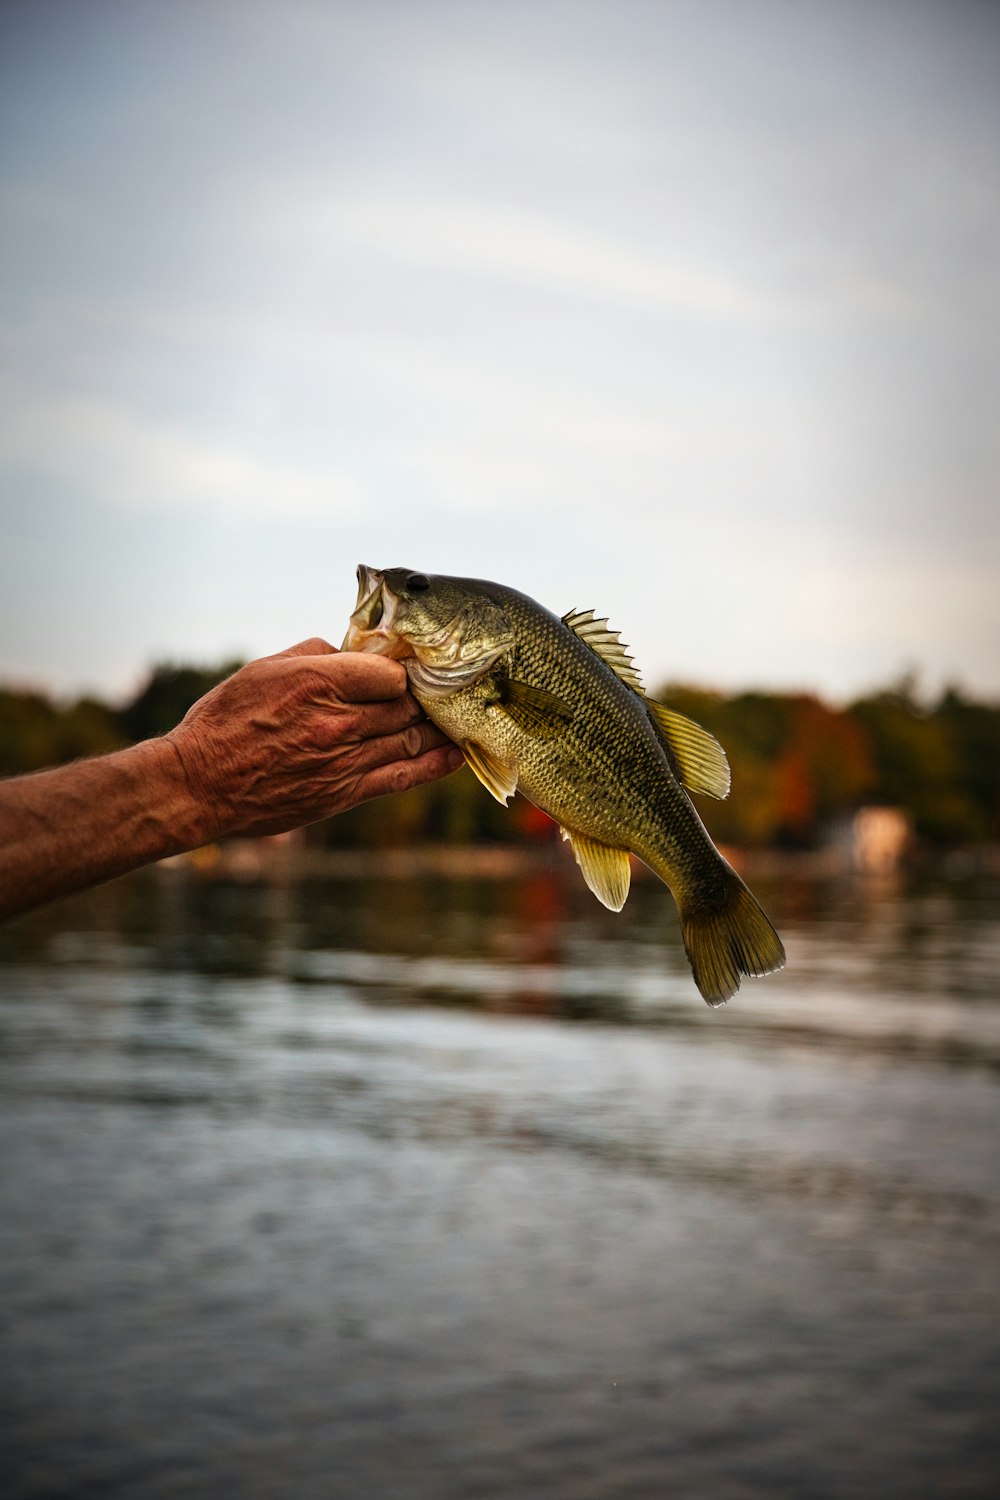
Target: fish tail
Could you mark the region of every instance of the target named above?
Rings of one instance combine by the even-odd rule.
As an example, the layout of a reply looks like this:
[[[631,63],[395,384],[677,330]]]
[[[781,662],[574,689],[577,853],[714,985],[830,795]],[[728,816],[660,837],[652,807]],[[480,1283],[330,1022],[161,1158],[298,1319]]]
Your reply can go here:
[[[743,976],[763,976],[784,967],[785,953],[780,938],[758,902],[737,874],[727,864],[721,898],[709,905],[702,898],[679,902],[683,940],[697,987],[709,1006],[720,1006],[737,991]]]

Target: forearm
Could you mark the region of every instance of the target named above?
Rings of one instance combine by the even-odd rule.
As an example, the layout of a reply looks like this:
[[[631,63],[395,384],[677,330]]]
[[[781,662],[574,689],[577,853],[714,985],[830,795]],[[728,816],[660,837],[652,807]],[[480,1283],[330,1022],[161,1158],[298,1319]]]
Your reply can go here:
[[[208,837],[197,803],[191,796],[177,755],[166,740],[152,740],[113,754],[0,783],[0,920],[87,886],[98,884],[162,857],[195,847]]]
[[[406,689],[406,673],[399,663],[375,656],[341,655],[317,638],[277,655],[250,663],[199,700],[173,732],[115,754],[0,783],[0,920],[220,837],[270,835],[311,824],[383,793],[402,791],[447,774],[462,762],[462,752],[429,723]]]

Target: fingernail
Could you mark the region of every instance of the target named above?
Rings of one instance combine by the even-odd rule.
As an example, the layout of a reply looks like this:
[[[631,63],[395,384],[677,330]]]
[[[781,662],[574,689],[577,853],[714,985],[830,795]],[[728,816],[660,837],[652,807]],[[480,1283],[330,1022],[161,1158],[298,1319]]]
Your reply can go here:
[[[464,761],[464,756],[461,750],[457,747],[452,747],[448,752],[446,760],[449,769],[457,769]]]

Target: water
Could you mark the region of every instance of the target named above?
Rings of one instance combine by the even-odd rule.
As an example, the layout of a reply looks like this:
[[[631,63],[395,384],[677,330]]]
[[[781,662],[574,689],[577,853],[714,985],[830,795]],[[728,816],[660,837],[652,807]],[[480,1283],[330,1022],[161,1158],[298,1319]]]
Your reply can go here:
[[[664,891],[641,883],[620,918],[603,912],[569,870],[526,879],[240,886],[155,870],[23,919],[0,936],[0,1129],[3,1141],[0,1492],[8,1500],[36,1497],[456,1497],[706,1497],[994,1497],[1000,1490],[998,1063],[999,893],[984,884],[917,888],[782,880],[760,890],[785,936],[790,968],[711,1013],[693,992]]]

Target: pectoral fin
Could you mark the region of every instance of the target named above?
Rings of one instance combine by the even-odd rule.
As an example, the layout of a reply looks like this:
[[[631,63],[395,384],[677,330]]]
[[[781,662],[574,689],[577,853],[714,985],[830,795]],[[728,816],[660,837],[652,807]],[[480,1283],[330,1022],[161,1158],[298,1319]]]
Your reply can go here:
[[[520,729],[536,738],[546,739],[555,738],[564,733],[573,716],[573,710],[552,692],[506,677],[500,677],[496,679],[497,697],[495,706],[505,712]]]
[[[517,789],[517,776],[479,744],[467,743],[461,746],[467,763],[479,780],[495,799],[505,806]]]
[[[645,702],[655,727],[662,738],[676,765],[679,777],[685,787],[691,791],[723,799],[727,797],[730,789],[730,770],[725,751],[710,733],[688,718],[647,697]]]
[[[602,844],[585,836],[562,828],[562,837],[570,841],[577,862],[588,886],[598,899],[609,909],[616,912],[622,909],[629,894],[630,882],[630,865],[627,851]]]

